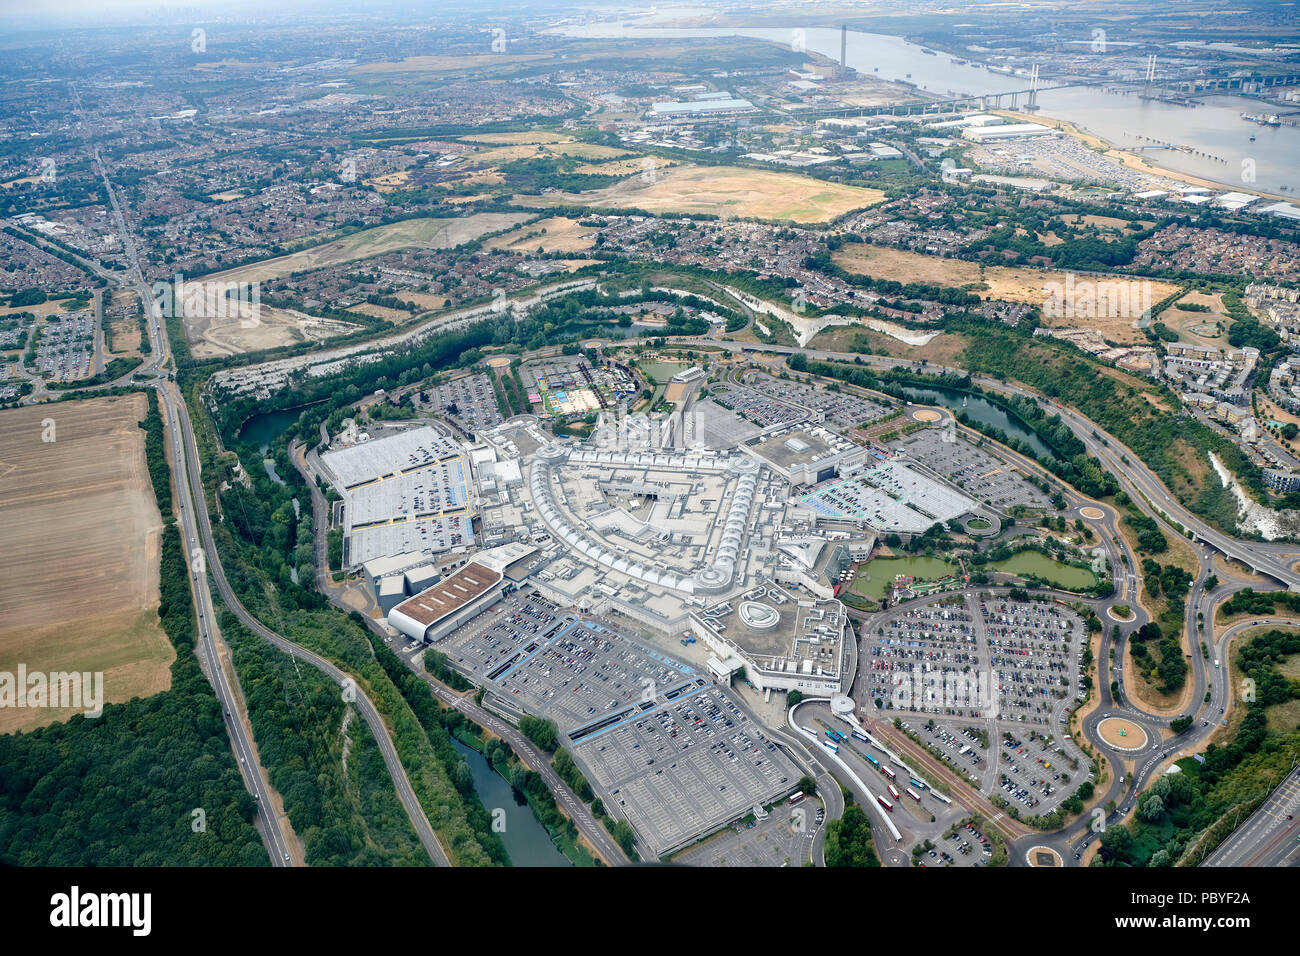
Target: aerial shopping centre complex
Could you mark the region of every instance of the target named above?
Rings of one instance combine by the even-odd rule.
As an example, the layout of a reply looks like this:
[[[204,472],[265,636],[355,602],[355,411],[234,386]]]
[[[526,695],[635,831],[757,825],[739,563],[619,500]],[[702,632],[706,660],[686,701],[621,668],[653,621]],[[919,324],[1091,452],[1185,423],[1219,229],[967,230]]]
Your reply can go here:
[[[787,694],[845,699],[859,670],[858,642],[840,592],[886,533],[913,533],[986,515],[995,526],[1007,489],[979,484],[966,491],[944,469],[964,457],[947,444],[926,445],[896,432],[880,441],[863,438],[863,428],[898,417],[897,405],[825,391],[787,379],[751,375],[728,396],[728,385],[699,374],[683,377],[687,394],[672,415],[629,416],[623,406],[605,411],[582,439],[553,435],[541,417],[519,416],[468,430],[435,423],[390,426],[320,453],[316,472],[338,492],[332,524],[344,532],[344,568],[364,581],[374,600],[370,613],[412,654],[426,648],[483,690],[483,705],[512,721],[528,715],[550,719],[604,801],[628,820],[647,849],[668,854],[724,823],[790,793],[798,774],[788,755],[763,735],[752,707],[783,706]],[[707,384],[710,400],[691,401]]]
[[[583,440],[556,437],[531,415],[465,433],[428,425],[388,429],[381,435],[320,453],[317,472],[338,492],[333,523],[343,530],[343,566],[364,576],[392,632],[432,646],[513,591],[526,588],[565,608],[627,622],[628,629],[702,645],[712,653],[707,666],[718,676],[739,671],[761,692],[843,693],[852,674],[846,654],[849,620],[836,594],[847,567],[869,556],[880,533],[920,533],[933,525],[998,511],[903,449],[855,438],[854,429],[897,411],[877,400],[838,414],[846,398],[813,390],[765,375],[743,384],[745,407],[762,415],[738,412],[719,387],[691,418],[680,413],[656,419],[619,412],[602,413],[598,426]]]

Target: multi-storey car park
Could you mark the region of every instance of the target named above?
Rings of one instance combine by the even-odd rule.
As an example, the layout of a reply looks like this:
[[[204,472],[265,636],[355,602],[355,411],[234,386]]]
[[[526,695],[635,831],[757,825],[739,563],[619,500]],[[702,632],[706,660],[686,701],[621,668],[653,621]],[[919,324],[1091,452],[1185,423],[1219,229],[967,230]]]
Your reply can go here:
[[[373,558],[400,553],[422,552],[432,554],[473,545],[472,519],[475,513],[469,463],[461,444],[423,426],[320,455],[322,469],[343,499],[344,567],[357,567]]]
[[[1009,465],[990,451],[976,445],[957,434],[938,429],[925,429],[890,443],[891,449],[924,466],[932,472],[945,478],[990,509],[1005,513],[1017,508],[1048,510],[1052,505],[1046,493],[1029,481],[1023,472]]]
[[[360,437],[354,472],[341,453],[300,449],[316,437],[291,427],[290,462],[342,492],[299,500],[294,580],[377,627],[381,615],[409,638],[406,663],[433,648],[474,679],[497,715],[548,715],[611,811],[633,823],[648,857],[780,794],[782,754],[817,779],[832,816],[840,793],[826,733],[853,717],[968,800],[962,809],[892,775],[868,739],[839,740],[842,757],[877,790],[891,786],[903,847],[953,826],[919,861],[982,861],[1007,819],[974,802],[963,779],[1018,814],[1052,812],[1084,773],[1063,727],[1082,690],[1079,653],[1101,622],[1094,711],[1078,714],[1079,743],[1114,769],[1096,803],[1137,812],[1135,862],[1168,827],[1135,798],[1175,760],[1232,737],[1249,705],[1233,692],[1235,656],[1258,615],[1216,630],[1215,608],[1240,585],[1300,587],[1289,530],[1233,525],[1232,494],[1284,513],[1277,491],[1300,491],[1300,466],[1279,435],[1300,405],[1300,367],[1277,357],[1296,336],[1296,300],[1237,304],[1243,273],[1297,279],[1296,207],[1154,177],[1033,124],[977,126],[973,139],[1015,136],[1013,148],[960,137],[964,104],[925,110],[923,86],[856,75],[844,58],[746,47],[730,62],[715,37],[626,62],[573,62],[560,23],[540,45],[556,64],[494,69],[494,78],[370,85],[359,97],[337,73],[402,69],[429,45],[422,33],[352,61],[322,56],[316,29],[273,57],[325,96],[266,96],[260,64],[225,56],[222,88],[189,109],[109,42],[122,82],[59,85],[67,110],[21,90],[13,118],[32,144],[0,159],[14,228],[1,240],[5,295],[45,290],[52,300],[30,328],[0,330],[14,367],[0,398],[45,401],[104,365],[90,314],[49,312],[92,283],[107,321],[127,285],[146,308],[138,350],[131,314],[119,314],[112,392],[133,382],[157,391],[187,550],[204,545],[223,606],[281,651],[303,637],[293,618],[259,624],[247,574],[223,572],[221,558],[257,552],[208,529],[207,505],[238,504],[198,475],[211,447],[237,447],[237,418],[307,401],[331,424],[360,387],[395,387],[426,418],[443,420],[446,458],[403,460],[401,442]],[[1278,49],[1226,49],[1264,66],[1233,70],[1150,30],[1130,52],[1054,54],[1036,33],[974,58],[937,33],[924,58],[1004,75],[988,89],[1021,87],[1016,62],[1047,56],[1051,83],[1124,86],[1172,100],[1235,87],[1285,114],[1300,78],[1267,64]],[[1043,328],[1031,343],[1032,290],[1033,266],[1068,268],[1108,241],[1127,273],[1224,277],[1217,290],[1163,300],[1165,327]],[[278,339],[239,339],[272,351],[213,360],[219,329],[158,323],[144,285],[173,275],[262,278]],[[1123,671],[1125,638],[1154,618],[1189,650],[1181,696],[1191,732],[1151,702],[1178,681]],[[915,385],[933,371],[937,389],[968,376],[975,426],[1022,436],[999,445],[851,382],[939,397]],[[426,781],[407,780],[368,699],[364,715],[415,833],[438,863]],[[831,163],[829,190],[859,182],[842,211],[798,193],[796,176],[728,166],[738,155],[791,165]],[[680,402],[678,420],[619,435],[608,415],[650,380],[652,409]],[[1143,393],[1141,372],[1173,382],[1144,433],[1125,428],[1115,396]],[[433,695],[504,738],[549,783],[555,779],[514,732],[434,680]],[[1079,381],[1094,373],[1102,388],[1065,393],[1009,358],[1017,342]],[[1098,595],[1069,604],[1015,599],[1000,583],[1012,577]],[[255,798],[264,781],[239,712],[225,711],[241,774]],[[794,124],[682,121],[727,99]],[[484,59],[481,27],[438,34],[441,59]],[[408,859],[405,821],[378,820],[366,852]],[[1200,80],[1159,84],[1144,46],[1164,46]],[[715,298],[725,327],[689,337],[676,320]],[[1107,736],[1108,711],[1137,716],[1146,749]],[[826,719],[806,749],[784,690],[811,694],[804,720]],[[1212,752],[1203,774],[1187,758],[1167,783],[1211,783],[1226,770]],[[523,296],[584,291],[530,325]],[[1000,427],[976,394],[1008,395],[1025,420]],[[199,636],[213,649],[211,594],[202,574],[195,581]],[[1081,560],[1098,535],[1121,592]],[[1073,851],[1090,821],[1085,817],[1043,838]],[[1145,441],[1179,420],[1194,426],[1177,449]],[[711,400],[671,371],[686,349]],[[95,74],[94,45],[72,43],[66,61]],[[1203,468],[1169,478],[1169,458],[1205,465],[1207,452],[1225,487]],[[1040,437],[1087,452],[1060,469]],[[556,784],[555,800],[591,838],[585,812]],[[410,410],[361,400],[356,421]],[[1222,229],[1201,228],[1183,213],[1205,205]],[[1142,581],[1171,599],[1165,615],[1143,598]],[[585,422],[545,423],[600,413],[602,425],[584,442]],[[840,382],[806,376],[800,352]],[[283,834],[259,826],[278,863]],[[220,698],[231,702],[219,668],[206,670]],[[429,338],[487,320],[462,340]],[[731,843],[696,848],[729,863]],[[1172,145],[1140,136],[1153,160]],[[1186,629],[1171,626],[1187,589]],[[601,832],[591,848],[615,863]]]
[[[487,613],[451,631],[435,645],[455,667],[488,690],[486,705],[511,715],[532,714],[554,720],[608,809],[618,809],[635,828],[645,848],[658,857],[736,818],[789,794],[800,774],[792,761],[763,734],[758,724],[723,688],[666,654],[636,642],[615,625],[597,616],[570,612],[530,588],[512,593]]]
[[[897,459],[879,461],[849,477],[833,477],[819,482],[798,497],[798,502],[816,518],[864,523],[882,532],[921,533],[936,523],[944,523],[985,514],[988,510],[978,501],[960,491],[951,484]]]

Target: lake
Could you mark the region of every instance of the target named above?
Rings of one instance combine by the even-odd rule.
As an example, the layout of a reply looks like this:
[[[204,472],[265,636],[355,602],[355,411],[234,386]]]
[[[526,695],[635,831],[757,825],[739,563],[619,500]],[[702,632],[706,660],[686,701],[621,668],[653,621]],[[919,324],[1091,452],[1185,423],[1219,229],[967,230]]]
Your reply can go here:
[[[1055,455],[1049,446],[1035,433],[999,406],[983,398],[960,391],[938,387],[923,388],[909,386],[903,388],[903,395],[911,401],[924,404],[940,405],[949,409],[955,414],[966,414],[970,419],[999,429],[1006,434],[1015,436],[1025,442],[1037,455],[1055,459]]]
[[[873,559],[861,567],[851,587],[852,592],[864,594],[878,601],[883,598],[898,575],[908,575],[922,581],[934,581],[958,572],[957,565],[936,557],[913,556],[909,557],[881,557]]]
[[[485,756],[453,737],[451,742],[469,764],[475,788],[490,816],[497,807],[505,811],[505,830],[500,835],[514,866],[525,867],[568,866],[572,865],[555,846],[544,826],[539,822],[529,806],[516,801],[514,790],[506,780],[492,768]]]
[[[303,409],[303,405],[294,408],[262,413],[252,416],[241,425],[237,433],[240,440],[257,444],[260,454],[265,455],[273,443],[292,425],[296,422]]]
[[[257,443],[260,454],[265,455],[273,443],[291,426],[296,423],[303,410],[319,402],[256,414],[245,420],[238,430],[237,435],[240,441]]]
[[[1020,575],[1033,574],[1065,590],[1077,592],[1085,591],[1097,582],[1096,576],[1088,569],[1062,563],[1036,550],[1024,550],[1007,559],[986,565],[985,570],[998,571]]]

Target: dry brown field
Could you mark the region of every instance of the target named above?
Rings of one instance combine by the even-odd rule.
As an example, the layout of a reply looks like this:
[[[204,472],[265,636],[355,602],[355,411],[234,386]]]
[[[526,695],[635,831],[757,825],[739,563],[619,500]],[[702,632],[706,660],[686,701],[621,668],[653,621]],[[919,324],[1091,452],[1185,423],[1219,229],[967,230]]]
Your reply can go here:
[[[232,355],[312,341],[317,342],[358,329],[357,325],[337,320],[320,318],[293,310],[261,305],[255,323],[233,314],[219,317],[185,315],[183,320],[192,355],[198,359]]]
[[[106,294],[104,301],[105,321],[108,321],[107,313],[109,306],[108,299],[111,295],[114,304],[127,307],[127,314],[109,322],[111,329],[113,346],[111,350],[111,357],[142,357],[141,349],[141,332],[138,317],[132,314],[139,297],[134,293],[123,289]]]
[[[551,217],[522,225],[510,232],[504,233],[488,241],[487,248],[514,251],[535,251],[539,246],[546,252],[561,252],[568,253],[584,251],[593,247],[595,230],[591,227],[581,225],[578,220],[565,217]]]
[[[844,246],[833,254],[833,261],[848,271],[896,281],[926,283],[953,288],[983,284],[988,288],[975,290],[981,297],[1042,306],[1046,299],[1048,283],[1066,284],[1067,272],[1004,266],[983,266],[976,262],[927,255],[888,247],[853,243]],[[1044,316],[1043,324],[1050,327],[1091,328],[1110,341],[1124,343],[1146,341],[1130,316],[1103,316],[1086,319],[1070,316],[1055,318]],[[1153,305],[1180,288],[1172,283],[1151,281],[1151,298]],[[1106,277],[1086,275],[1074,278],[1076,282],[1102,280]],[[1114,280],[1120,282],[1134,281],[1134,276],[1115,276]]]
[[[727,218],[753,218],[790,220],[809,223],[826,222],[852,210],[869,207],[883,201],[883,191],[826,182],[798,174],[733,167],[681,165],[668,169],[649,182],[636,175],[607,187],[578,194],[558,193],[542,196],[516,196],[516,201],[529,206],[585,205],[597,208],[638,208],[654,213],[705,213]]]
[[[510,226],[529,218],[524,213],[480,213],[456,219],[424,218],[405,220],[360,231],[298,252],[237,267],[204,277],[203,281],[254,282],[280,278],[294,272],[352,262],[415,246],[434,248],[449,248]]]
[[[0,551],[0,671],[15,673],[20,663],[30,671],[103,672],[106,702],[120,702],[168,689],[174,650],[158,623],[160,536],[162,525],[146,467],[143,430],[138,427],[147,410],[143,394],[13,409],[0,413],[0,523],[6,544]],[[0,733],[27,730],[68,718],[77,710],[5,708],[0,709]],[[45,420],[54,420],[54,442],[42,441]]]

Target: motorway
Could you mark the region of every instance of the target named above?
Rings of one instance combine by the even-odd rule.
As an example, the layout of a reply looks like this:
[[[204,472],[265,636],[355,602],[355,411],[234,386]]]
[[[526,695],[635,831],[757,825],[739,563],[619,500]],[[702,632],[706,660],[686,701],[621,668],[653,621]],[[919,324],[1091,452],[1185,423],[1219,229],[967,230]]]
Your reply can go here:
[[[272,859],[273,865],[290,865],[293,859],[286,827],[267,798],[270,786],[266,771],[257,758],[253,743],[242,718],[243,706],[242,692],[236,700],[223,664],[219,646],[215,612],[203,562],[196,561],[197,537],[193,509],[188,501],[189,485],[186,481],[187,464],[178,443],[176,421],[170,407],[160,402],[165,433],[171,436],[175,494],[182,544],[189,558],[190,582],[198,614],[198,646],[202,657],[207,663],[207,675],[216,692],[246,788],[256,801],[259,827]],[[158,386],[159,394],[165,387]]]
[[[1213,566],[1207,549],[1198,556],[1200,567],[1189,598],[1188,630],[1196,701],[1208,690],[1210,698],[1195,714],[1202,721],[1171,741],[1161,742],[1159,728],[1165,722],[1110,696],[1108,641],[1104,640],[1098,660],[1099,707],[1082,726],[1083,734],[1109,756],[1118,776],[1103,799],[1130,802],[1176,748],[1186,753],[1217,729],[1206,716],[1222,718],[1230,701],[1226,672],[1211,676],[1199,650],[1190,609],[1199,609],[1212,624],[1214,606],[1245,584],[1228,582],[1208,591],[1203,586]],[[153,357],[132,375],[156,390],[172,445],[181,530],[191,555],[201,538],[209,568],[225,603],[250,630],[278,648],[307,660],[342,686],[351,681],[342,671],[261,624],[246,611],[230,589],[214,545],[197,460],[197,448],[184,401],[164,370],[171,358],[164,323],[144,281],[135,245],[98,150],[94,154],[130,264],[129,276],[142,302],[151,303],[150,337]],[[972,375],[973,382],[991,390],[1030,398],[1066,422],[1091,455],[1097,457],[1143,511],[1187,529],[1195,539],[1293,590],[1300,590],[1300,574],[1292,568],[1296,547],[1246,542],[1216,530],[1186,510],[1131,450],[1081,415],[1020,386]],[[259,823],[274,863],[289,863],[289,841],[263,796],[270,787],[241,720],[229,717],[241,706],[222,667],[211,596],[206,577],[196,570],[191,580],[199,613],[199,645],[210,666],[210,678],[222,704],[245,782],[259,805]],[[358,689],[357,704],[380,745],[399,796],[432,860],[448,863],[409,784],[383,722],[372,703]],[[1111,712],[1140,722],[1148,732],[1147,749],[1122,757],[1139,763],[1127,780],[1119,758],[1100,742],[1095,725]],[[1106,510],[1104,539],[1114,558],[1117,547],[1126,555],[1129,572],[1116,581],[1136,611],[1137,568],[1121,537],[1115,533],[1113,511]],[[906,363],[890,357],[803,349],[809,358],[891,368]],[[1076,853],[1092,839],[1083,818],[1043,842],[1063,842]],[[583,819],[579,826],[604,855],[612,842],[596,821]],[[709,344],[725,350],[792,353],[788,347],[713,341]],[[571,795],[557,779],[547,781],[563,804],[580,817],[590,813]],[[1230,639],[1254,622],[1246,622],[1222,635],[1210,652],[1216,661],[1224,659]],[[434,692],[443,702],[465,711],[465,700],[430,680]],[[966,371],[930,365],[912,367],[917,373],[966,375]],[[529,764],[545,777],[550,766],[536,754]],[[483,726],[498,719],[484,711],[472,717]],[[1114,649],[1122,662],[1123,637]],[[700,344],[689,338],[673,344]],[[1128,807],[1112,816],[1122,818]]]
[[[294,856],[286,823],[279,818],[267,796],[271,788],[265,769],[258,761],[254,744],[242,718],[242,694],[236,696],[223,666],[218,642],[212,598],[204,570],[205,564],[195,552],[198,537],[193,508],[188,498],[187,466],[189,459],[180,452],[178,425],[181,421],[168,397],[169,392],[163,367],[170,357],[168,343],[156,313],[150,326],[152,358],[133,374],[153,376],[149,384],[157,391],[165,433],[171,436],[174,491],[183,546],[190,561],[190,583],[198,618],[198,651],[207,664],[207,675],[217,695],[245,787],[257,803],[257,824],[274,866],[292,865]],[[139,266],[136,250],[99,150],[94,147],[94,162],[104,183],[116,225],[130,259],[130,276],[143,303],[152,303]],[[76,108],[81,113],[81,104],[73,89]],[[203,502],[201,492],[196,500]]]
[[[451,866],[450,860],[440,844],[412,788],[383,719],[374,704],[349,675],[333,664],[265,626],[245,609],[227,581],[211,531],[211,527],[197,461],[197,447],[184,403],[174,384],[166,383],[159,390],[160,396],[169,396],[169,418],[174,417],[181,427],[172,429],[173,450],[185,460],[193,499],[205,506],[193,509],[198,518],[203,548],[208,558],[208,566],[224,603],[249,630],[276,648],[310,664],[338,684],[366,722],[377,743],[400,800],[429,857],[436,865]]]
[[[1135,707],[1111,699],[1107,669],[1110,657],[1103,641],[1103,651],[1098,660],[1098,691],[1102,698],[1101,705],[1089,718],[1081,729],[1085,736],[1104,753],[1108,754],[1115,769],[1110,790],[1101,799],[1125,803],[1124,809],[1112,813],[1107,822],[1117,822],[1128,812],[1136,795],[1173,752],[1173,743],[1185,752],[1214,730],[1206,720],[1198,728],[1194,725],[1181,736],[1187,739],[1161,742],[1160,726],[1165,722],[1152,717]],[[1090,422],[1063,409],[1053,409],[1068,422],[1092,453],[1097,454],[1129,486],[1130,494],[1139,505],[1153,504],[1158,517],[1170,516],[1200,535],[1201,539],[1258,571],[1269,573],[1288,584],[1298,577],[1286,563],[1269,554],[1259,558],[1243,550],[1247,545],[1212,530],[1184,512],[1151,474],[1143,477],[1137,468],[1127,475],[1112,456],[1119,443],[1092,427]],[[619,860],[621,856],[603,828],[590,815],[589,811],[559,780],[541,755],[527,752],[533,749],[515,729],[422,674],[442,703],[459,708],[478,723],[507,738],[531,767],[541,773],[563,806],[597,850],[608,859]],[[1140,764],[1132,775],[1126,775],[1120,758],[1105,747],[1096,731],[1097,723],[1113,712],[1141,723],[1148,735],[1148,747],[1142,752],[1122,755],[1124,759],[1140,760]],[[1138,581],[1135,561],[1114,526],[1116,518],[1112,510],[1103,507],[1105,514],[1103,538],[1112,556],[1112,567],[1117,570],[1127,564],[1128,573],[1120,576],[1121,592],[1136,599]],[[1031,835],[1018,843],[1047,843],[1057,849],[1065,860],[1077,859],[1094,835],[1089,828],[1090,818],[1082,817],[1070,827],[1049,836]],[[224,587],[224,575],[217,560],[212,568],[225,600],[255,633],[287,650],[294,648],[291,643],[270,631],[247,615],[232,594],[227,595],[228,587]],[[1214,606],[1236,588],[1222,585],[1209,594],[1205,593],[1203,583],[1211,565],[1208,552],[1201,554],[1201,572],[1195,581],[1196,589],[1190,597],[1189,607],[1208,606],[1211,621]],[[1220,714],[1227,708],[1228,694],[1225,675],[1218,676],[1208,707],[1219,705]],[[1205,692],[1201,689],[1210,681],[1199,654],[1192,655],[1197,696]],[[176,416],[185,435],[186,457],[193,462],[194,446],[187,417]],[[989,380],[987,384],[992,387],[1027,395],[1032,393]],[[203,515],[205,531],[204,540],[210,554],[215,555],[206,521],[206,510]],[[812,353],[813,358],[833,358],[844,360],[852,357],[838,353]],[[1235,634],[1225,633],[1219,642],[1225,654],[1227,643]],[[183,411],[184,407],[178,396],[172,396],[171,404]],[[1113,560],[1118,549],[1128,560],[1117,564]],[[1018,862],[1020,847],[1017,843],[1012,849],[1012,860]],[[191,482],[197,482],[197,467],[190,464]],[[394,753],[393,760],[401,780],[406,781]],[[160,387],[160,395],[172,395],[173,388]],[[376,738],[388,743],[386,734],[376,733]],[[1122,642],[1117,649],[1118,660],[1122,660]],[[201,485],[196,485],[196,496],[201,500]],[[332,667],[317,658],[317,666]],[[1080,498],[1075,507],[1081,506],[1086,499]],[[159,356],[166,345],[160,341]],[[1189,641],[1191,647],[1196,650],[1196,641]],[[169,411],[169,423],[176,413]],[[1100,440],[1093,438],[1093,432],[1101,436]],[[411,798],[417,810],[419,804]],[[1132,455],[1125,450],[1119,454]],[[1021,464],[1030,464],[1026,458]],[[886,359],[889,365],[897,364]],[[1216,646],[1214,653],[1221,653]],[[1140,623],[1141,617],[1132,624]]]
[[[1300,771],[1293,769],[1252,815],[1226,838],[1202,865],[1209,867],[1289,867],[1300,866],[1300,821],[1295,818],[1300,812]]]
[[[130,261],[130,280],[151,314],[148,328],[153,358],[115,384],[125,384],[134,378],[157,391],[166,435],[170,435],[178,512],[187,554],[197,559],[201,540],[203,562],[197,565],[210,571],[226,607],[254,634],[284,652],[311,664],[344,689],[376,740],[398,796],[426,852],[437,866],[451,864],[410,784],[388,730],[374,704],[343,670],[265,626],[245,609],[227,581],[213,537],[198,462],[197,445],[183,398],[165,371],[171,355],[164,319],[144,280],[133,241],[105,167],[96,150],[95,161],[110,200],[115,221]],[[210,666],[208,675],[218,695],[246,787],[257,802],[259,826],[274,865],[292,865],[296,848],[286,833],[287,822],[278,818],[265,796],[271,785],[242,719],[243,699],[232,691],[219,649],[220,637],[208,579],[201,570],[191,570],[191,584],[198,613],[199,645]],[[525,763],[542,777],[563,808],[601,857],[609,864],[627,863],[627,858],[608,833],[529,741],[515,728],[422,674],[437,698],[509,742]],[[323,497],[316,518],[320,536],[317,547],[318,583],[324,584]],[[318,490],[311,481],[314,509]]]

